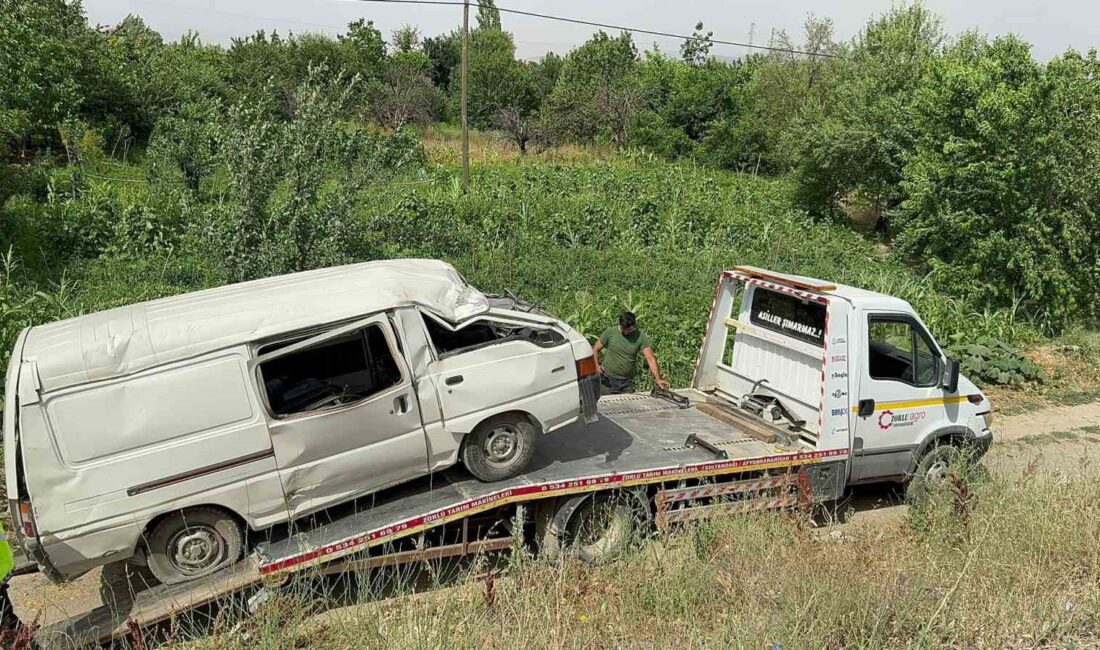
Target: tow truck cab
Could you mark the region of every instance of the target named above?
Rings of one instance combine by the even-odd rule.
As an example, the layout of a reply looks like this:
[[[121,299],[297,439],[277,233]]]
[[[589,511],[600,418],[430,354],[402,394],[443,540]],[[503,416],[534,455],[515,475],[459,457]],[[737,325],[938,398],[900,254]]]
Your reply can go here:
[[[923,471],[942,471],[942,466],[922,468],[921,463],[933,449],[947,445],[981,455],[991,445],[991,406],[985,395],[959,371],[958,361],[947,356],[910,304],[899,298],[807,277],[779,273],[741,265],[721,274],[692,382],[693,387],[761,413],[767,419],[800,421],[804,439],[819,449],[849,448],[848,484],[903,480]]]

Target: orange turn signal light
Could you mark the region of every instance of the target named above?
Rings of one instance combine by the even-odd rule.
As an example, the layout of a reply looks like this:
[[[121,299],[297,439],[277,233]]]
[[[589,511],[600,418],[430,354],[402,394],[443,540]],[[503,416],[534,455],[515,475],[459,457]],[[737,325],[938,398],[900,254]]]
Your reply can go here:
[[[578,378],[581,378],[597,374],[597,367],[595,355],[576,361]]]

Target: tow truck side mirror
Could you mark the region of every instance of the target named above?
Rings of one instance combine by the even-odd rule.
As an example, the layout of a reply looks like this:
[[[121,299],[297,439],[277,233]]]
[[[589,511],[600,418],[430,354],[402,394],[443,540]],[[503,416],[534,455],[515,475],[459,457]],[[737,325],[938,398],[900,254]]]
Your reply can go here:
[[[957,392],[960,375],[960,363],[957,358],[947,357],[943,375],[940,383],[947,393],[952,393]]]

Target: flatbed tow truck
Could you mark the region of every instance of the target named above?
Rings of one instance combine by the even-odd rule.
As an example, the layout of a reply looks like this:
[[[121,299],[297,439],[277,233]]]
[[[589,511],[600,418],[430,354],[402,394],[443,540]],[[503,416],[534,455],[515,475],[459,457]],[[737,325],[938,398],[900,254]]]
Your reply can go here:
[[[599,423],[569,426],[541,437],[528,471],[512,480],[482,484],[459,467],[332,509],[254,545],[246,560],[207,578],[175,586],[157,586],[138,593],[128,608],[103,607],[41,629],[36,637],[47,647],[63,639],[66,645],[105,643],[182,615],[195,608],[263,589],[276,589],[296,576],[316,576],[496,551],[527,545],[552,558],[570,547],[583,558],[595,561],[609,558],[634,531],[663,530],[714,514],[790,508],[838,499],[849,484],[900,479],[933,472],[922,464],[940,448],[983,450],[988,447],[987,400],[967,381],[960,393],[957,367],[927,338],[935,363],[926,387],[914,387],[915,395],[880,387],[868,372],[883,373],[873,337],[876,318],[923,328],[912,309],[904,301],[812,279],[738,267],[720,276],[690,389],[680,391],[608,396],[599,401]],[[894,369],[916,379],[927,359],[912,354],[909,369]],[[887,351],[891,368],[899,362],[898,354]]]

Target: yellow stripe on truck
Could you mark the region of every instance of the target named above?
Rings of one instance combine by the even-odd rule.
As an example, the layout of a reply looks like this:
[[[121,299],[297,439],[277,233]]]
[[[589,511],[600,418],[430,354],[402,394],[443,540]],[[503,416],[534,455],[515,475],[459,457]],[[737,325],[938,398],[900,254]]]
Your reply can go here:
[[[963,395],[938,398],[933,398],[918,400],[909,400],[886,402],[876,402],[874,412],[891,409],[907,409],[960,403],[968,400],[968,396]],[[859,407],[856,405],[851,408],[853,413],[858,413]]]

